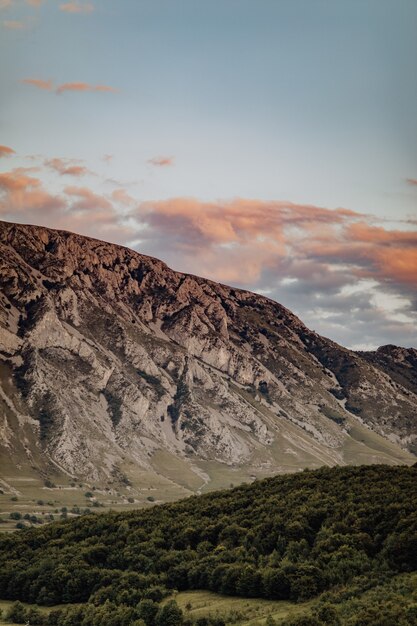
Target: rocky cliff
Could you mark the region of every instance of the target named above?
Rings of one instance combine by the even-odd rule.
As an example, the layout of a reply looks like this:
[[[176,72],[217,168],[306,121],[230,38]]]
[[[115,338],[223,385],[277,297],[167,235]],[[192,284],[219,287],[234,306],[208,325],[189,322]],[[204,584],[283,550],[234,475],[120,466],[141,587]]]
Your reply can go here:
[[[354,353],[311,331],[285,307],[262,296],[173,271],[162,262],[125,248],[63,231],[0,222],[0,420],[2,456],[46,473],[51,466],[69,475],[97,481],[119,480],[121,475],[134,476],[137,469],[164,474],[169,480],[182,483],[176,464],[170,471],[165,459],[181,460],[186,471],[207,483],[227,484],[234,471],[239,479],[326,464],[387,462],[391,463],[412,462],[416,448],[417,364],[416,351],[387,346],[374,353]]]

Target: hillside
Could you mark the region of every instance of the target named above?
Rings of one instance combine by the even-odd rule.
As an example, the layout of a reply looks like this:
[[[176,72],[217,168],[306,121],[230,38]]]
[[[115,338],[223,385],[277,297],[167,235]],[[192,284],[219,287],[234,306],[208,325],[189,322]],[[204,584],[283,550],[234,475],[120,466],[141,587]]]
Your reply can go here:
[[[285,307],[265,297],[171,270],[162,262],[125,248],[64,231],[0,222],[0,469],[4,494],[31,503],[43,498],[67,505],[61,496],[74,482],[98,486],[106,505],[121,503],[118,493],[144,504],[148,497],[165,500],[273,474],[326,465],[372,463],[412,463],[416,456],[416,352],[397,348],[379,353],[354,353],[310,330]],[[62,486],[61,494],[45,493],[45,481]]]
[[[307,624],[413,624],[412,593],[415,578],[406,578],[417,569],[416,513],[417,509],[417,467],[362,466],[355,468],[326,468],[267,479],[227,491],[195,496],[176,503],[128,513],[107,513],[54,524],[0,537],[0,598],[45,604],[82,603],[76,607],[55,613],[55,625],[110,624],[127,626],[142,618],[148,626],[187,623],[181,615],[171,621],[160,614],[177,610],[173,603],[159,604],[174,591],[208,590],[233,596],[302,602],[323,595],[315,607],[323,617]],[[372,620],[343,621],[343,609],[349,616],[368,611]],[[380,616],[386,611],[392,620],[375,623],[375,609],[377,603]],[[369,604],[353,600],[368,592]],[[340,620],[326,621],[322,615],[340,615]],[[391,599],[381,599],[381,584]],[[392,621],[394,610],[401,621]],[[395,582],[400,574],[407,577]]]

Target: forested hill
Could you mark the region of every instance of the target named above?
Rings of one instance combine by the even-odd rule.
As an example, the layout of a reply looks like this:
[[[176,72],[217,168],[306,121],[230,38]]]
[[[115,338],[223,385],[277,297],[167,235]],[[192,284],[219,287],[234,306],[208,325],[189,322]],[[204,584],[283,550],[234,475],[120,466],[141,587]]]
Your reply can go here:
[[[417,467],[362,466],[358,467],[328,468],[271,478],[227,491],[192,497],[176,503],[128,513],[109,513],[89,516],[3,536],[0,542],[0,597],[45,604],[93,602],[96,612],[108,599],[107,610],[127,610],[131,620],[116,624],[130,624],[137,608],[145,599],[156,608],[159,601],[174,590],[205,589],[232,595],[300,600],[312,597],[331,587],[348,584],[354,579],[369,581],[417,569]]]

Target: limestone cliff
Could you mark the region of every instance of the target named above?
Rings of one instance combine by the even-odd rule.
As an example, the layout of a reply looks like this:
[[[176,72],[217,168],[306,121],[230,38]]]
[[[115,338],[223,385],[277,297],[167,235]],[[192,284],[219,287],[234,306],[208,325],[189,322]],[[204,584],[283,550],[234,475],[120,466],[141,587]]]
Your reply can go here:
[[[393,347],[374,353],[354,353],[310,331],[288,309],[265,297],[171,270],[162,262],[125,248],[67,232],[0,222],[0,423],[2,452],[18,461],[24,458],[43,471],[49,463],[72,476],[83,476],[98,481],[116,476],[123,461],[157,472],[154,460],[159,449],[185,460],[192,472],[210,481],[210,468],[245,468],[248,477],[318,465],[364,462],[412,462],[416,439],[416,355]]]

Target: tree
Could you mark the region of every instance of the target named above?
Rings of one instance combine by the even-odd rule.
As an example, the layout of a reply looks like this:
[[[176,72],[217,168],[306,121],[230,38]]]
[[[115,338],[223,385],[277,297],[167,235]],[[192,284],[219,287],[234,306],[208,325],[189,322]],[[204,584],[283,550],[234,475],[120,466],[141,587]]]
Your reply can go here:
[[[144,621],[147,626],[153,626],[155,618],[159,608],[157,603],[150,599],[143,599],[138,603],[137,607],[137,611],[138,617]]]
[[[183,622],[183,614],[181,610],[178,606],[175,600],[171,600],[162,606],[157,613],[155,622],[156,626],[181,626]]]
[[[336,608],[332,604],[328,603],[324,603],[315,610],[315,614],[318,619],[325,624],[331,626],[339,626],[341,622]]]
[[[6,615],[7,620],[13,623],[21,624],[25,622],[26,618],[26,610],[23,604],[19,601],[13,603]]]

